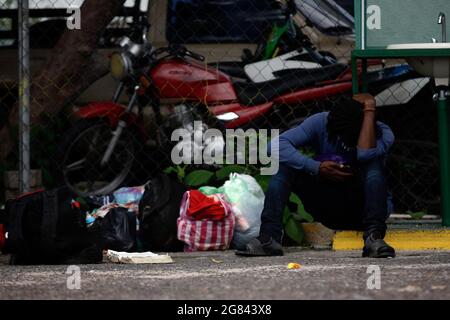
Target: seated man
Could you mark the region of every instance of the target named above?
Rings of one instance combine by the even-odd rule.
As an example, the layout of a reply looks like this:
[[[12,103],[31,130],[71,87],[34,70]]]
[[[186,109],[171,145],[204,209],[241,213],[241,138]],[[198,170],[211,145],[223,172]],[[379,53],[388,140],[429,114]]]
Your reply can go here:
[[[235,252],[239,255],[257,256],[284,255],[281,244],[283,233],[282,218],[284,209],[291,192],[295,192],[301,200],[306,210],[317,221],[332,229],[364,231],[364,242],[363,257],[395,257],[395,250],[383,241],[386,230],[386,221],[388,217],[387,190],[384,172],[384,161],[388,151],[394,141],[394,135],[388,126],[376,120],[376,107],[374,98],[368,94],[359,94],[352,99],[343,97],[330,112],[319,113],[309,117],[299,126],[283,133],[279,138],[280,166],[278,173],[271,179],[265,200],[259,237],[247,243],[246,250]],[[310,147],[318,156],[314,159],[299,153],[299,147]]]

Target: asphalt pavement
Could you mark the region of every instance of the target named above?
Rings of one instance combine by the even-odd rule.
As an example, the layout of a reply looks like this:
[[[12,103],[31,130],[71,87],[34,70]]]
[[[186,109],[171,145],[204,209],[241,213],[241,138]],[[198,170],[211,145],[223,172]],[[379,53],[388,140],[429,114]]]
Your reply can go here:
[[[283,257],[246,258],[235,256],[233,251],[201,253],[182,253],[172,254],[174,264],[132,265],[105,263],[97,265],[80,265],[79,282],[75,278],[77,267],[68,270],[68,266],[8,266],[6,256],[0,256],[0,299],[192,299],[321,299],[450,299],[450,251],[398,252],[398,257],[394,259],[376,259],[360,258],[360,251],[317,251],[298,248],[289,248]],[[299,269],[288,269],[288,263],[297,263],[301,265]]]

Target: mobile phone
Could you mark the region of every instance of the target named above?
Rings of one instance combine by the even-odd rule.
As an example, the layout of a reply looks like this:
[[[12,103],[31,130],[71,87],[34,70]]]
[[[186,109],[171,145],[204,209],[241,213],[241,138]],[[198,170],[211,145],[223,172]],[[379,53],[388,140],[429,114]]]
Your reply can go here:
[[[350,165],[346,164],[341,164],[341,168],[345,171],[351,171],[352,169],[352,167]]]

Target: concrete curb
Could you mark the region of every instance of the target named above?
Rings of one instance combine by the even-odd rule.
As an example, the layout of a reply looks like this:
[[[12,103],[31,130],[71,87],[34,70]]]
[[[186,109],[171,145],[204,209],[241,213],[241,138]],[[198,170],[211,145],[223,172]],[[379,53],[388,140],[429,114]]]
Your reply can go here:
[[[385,240],[397,250],[413,251],[428,250],[450,250],[450,228],[446,228],[436,225],[404,225],[390,224],[385,239]],[[362,250],[363,246],[362,232],[352,231],[335,231],[327,228],[319,223],[303,223],[303,228],[305,232],[305,244],[316,249],[331,248],[336,251],[357,250]]]
[[[392,246],[397,250],[413,251],[422,250],[450,250],[450,229],[430,229],[428,230],[388,230],[385,238],[386,242]],[[335,234],[332,246],[333,250],[361,250],[363,247],[362,233],[354,231],[340,231]]]

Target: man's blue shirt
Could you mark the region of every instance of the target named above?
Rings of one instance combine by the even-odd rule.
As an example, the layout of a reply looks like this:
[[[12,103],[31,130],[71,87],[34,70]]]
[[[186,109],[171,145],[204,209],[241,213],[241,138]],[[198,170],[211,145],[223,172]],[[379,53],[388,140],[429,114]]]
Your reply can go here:
[[[302,154],[297,150],[301,147],[310,147],[317,154],[338,154],[342,152],[337,145],[329,142],[327,130],[328,112],[322,112],[311,116],[304,120],[304,122],[298,126],[287,131],[280,135],[279,140],[279,158],[280,164],[284,164],[297,169],[302,170],[314,175],[319,173],[320,162]],[[386,156],[394,141],[394,135],[391,129],[385,124],[381,122],[377,122],[377,144],[375,148],[371,149],[366,149],[356,148],[356,161],[363,162],[369,161],[375,158],[382,158]]]

